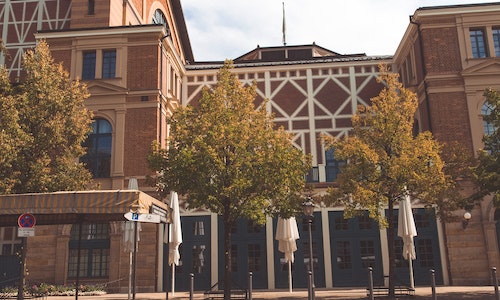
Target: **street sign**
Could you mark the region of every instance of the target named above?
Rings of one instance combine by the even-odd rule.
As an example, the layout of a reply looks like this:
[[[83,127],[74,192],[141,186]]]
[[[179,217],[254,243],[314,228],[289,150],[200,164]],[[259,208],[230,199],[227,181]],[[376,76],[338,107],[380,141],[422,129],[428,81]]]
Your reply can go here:
[[[157,223],[161,223],[161,218],[159,215],[153,214],[141,214],[129,212],[127,213],[125,213],[124,216],[127,220],[132,221],[140,222]]]
[[[26,228],[24,227],[18,227],[18,237],[30,237],[35,236],[35,228],[33,227]]]
[[[152,214],[159,215],[162,223],[167,223],[168,211],[154,204],[153,203],[150,209],[150,213]]]
[[[36,222],[35,218],[32,214],[26,213],[21,215],[20,215],[18,219],[18,223],[19,227],[26,228],[31,228],[35,226]]]

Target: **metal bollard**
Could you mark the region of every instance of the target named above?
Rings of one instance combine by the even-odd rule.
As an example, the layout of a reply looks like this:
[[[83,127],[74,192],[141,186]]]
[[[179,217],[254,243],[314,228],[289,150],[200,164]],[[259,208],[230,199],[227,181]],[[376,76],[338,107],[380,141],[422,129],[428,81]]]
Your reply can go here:
[[[251,272],[249,272],[248,279],[248,299],[251,300],[252,300],[252,292],[253,294],[252,287],[252,283],[253,279],[252,281],[253,273]]]
[[[437,300],[436,290],[435,275],[435,270],[431,269],[430,271],[431,281],[432,294],[432,298],[433,300]]]
[[[369,298],[370,300],[374,300],[373,285],[373,269],[374,268],[370,267],[368,269],[368,274],[369,292]]]
[[[492,267],[491,269],[493,282],[495,293],[495,298],[496,300],[500,300],[500,297],[498,283],[497,276],[496,267]]]
[[[188,274],[190,275],[190,288],[189,299],[192,300],[193,300],[194,292],[194,274],[192,273]]]

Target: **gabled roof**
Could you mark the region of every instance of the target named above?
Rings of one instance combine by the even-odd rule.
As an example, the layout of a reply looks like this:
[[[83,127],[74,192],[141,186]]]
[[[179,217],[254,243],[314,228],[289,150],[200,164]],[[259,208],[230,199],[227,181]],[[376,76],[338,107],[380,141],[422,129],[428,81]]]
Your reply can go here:
[[[276,62],[280,61],[299,60],[305,60],[319,58],[326,58],[355,57],[366,56],[366,54],[357,54],[343,55],[317,45],[315,43],[311,44],[303,45],[285,46],[263,47],[258,46],[249,52],[233,60],[235,63],[242,62],[258,61],[262,62],[266,62],[272,61]]]

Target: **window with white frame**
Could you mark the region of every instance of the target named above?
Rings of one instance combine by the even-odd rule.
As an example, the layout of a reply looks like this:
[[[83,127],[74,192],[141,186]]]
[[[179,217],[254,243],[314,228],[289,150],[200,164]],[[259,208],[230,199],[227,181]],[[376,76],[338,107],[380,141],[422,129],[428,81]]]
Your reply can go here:
[[[484,58],[488,56],[487,49],[486,39],[485,34],[485,30],[482,28],[473,28],[475,29],[470,29],[470,39],[472,50],[473,59],[474,58]]]

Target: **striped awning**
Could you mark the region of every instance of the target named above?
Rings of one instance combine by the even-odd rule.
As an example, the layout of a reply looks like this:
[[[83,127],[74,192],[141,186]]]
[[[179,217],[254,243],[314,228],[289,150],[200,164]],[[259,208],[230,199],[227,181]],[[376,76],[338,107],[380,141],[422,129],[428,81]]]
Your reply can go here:
[[[17,226],[17,219],[21,214],[29,213],[35,216],[37,224],[41,225],[60,224],[69,224],[83,222],[97,222],[120,221],[125,220],[124,214],[131,211],[142,214],[149,213],[153,205],[157,208],[169,211],[169,207],[164,203],[143,192],[136,190],[105,190],[103,191],[74,191],[47,193],[19,194],[4,195],[0,196],[0,226]]]

